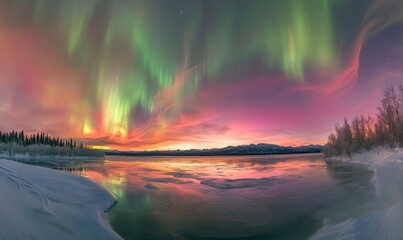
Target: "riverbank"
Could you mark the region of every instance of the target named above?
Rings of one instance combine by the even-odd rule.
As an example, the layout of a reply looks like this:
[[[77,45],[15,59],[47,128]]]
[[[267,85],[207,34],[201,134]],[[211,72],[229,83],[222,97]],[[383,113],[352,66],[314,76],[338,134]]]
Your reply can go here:
[[[391,240],[403,239],[403,230],[401,226],[403,222],[403,187],[403,152],[402,148],[392,149],[385,147],[354,155],[350,157],[334,157],[327,160],[333,162],[341,161],[362,164],[370,166],[374,170],[373,182],[376,192],[376,196],[378,200],[376,203],[366,204],[364,198],[362,208],[359,215],[354,211],[347,211],[344,213],[340,213],[338,217],[325,219],[323,226],[310,239],[386,239]]]
[[[377,147],[370,151],[366,151],[358,154],[354,154],[350,157],[346,156],[333,156],[327,159],[329,161],[340,161],[356,163],[372,166],[374,165],[377,166],[392,163],[403,163],[403,148],[398,148],[392,149],[389,147]]]
[[[100,186],[81,176],[36,166],[32,166],[5,159],[0,159],[0,216],[0,239],[122,239],[119,235],[112,230],[106,219],[106,211],[115,204],[116,200],[112,195]]]
[[[4,153],[4,152],[0,154],[0,159],[4,159],[20,161],[39,160],[81,160],[85,159],[86,160],[91,160],[102,159],[105,157],[103,156],[75,156],[55,155],[34,155],[26,153],[27,154],[19,154],[21,153],[9,155],[11,154],[7,153]]]

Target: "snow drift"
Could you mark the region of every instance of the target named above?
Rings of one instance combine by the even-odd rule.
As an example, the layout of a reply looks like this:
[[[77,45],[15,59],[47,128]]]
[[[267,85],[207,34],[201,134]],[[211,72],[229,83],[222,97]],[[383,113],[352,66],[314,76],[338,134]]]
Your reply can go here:
[[[9,160],[0,160],[0,239],[60,239],[122,239],[110,227],[105,218],[105,211],[115,203],[116,199],[100,186],[83,177],[65,172],[34,166],[27,165]]]
[[[365,214],[358,216],[352,216],[347,209],[344,220],[325,219],[323,227],[312,236],[311,239],[358,239],[365,239],[369,240],[373,239],[398,240],[403,239],[403,167],[403,149],[380,148],[372,151],[354,155],[351,158],[347,157],[339,157],[330,159],[330,161],[344,161],[369,165],[374,169],[374,177],[373,182],[375,186],[378,199],[376,203],[367,204]]]

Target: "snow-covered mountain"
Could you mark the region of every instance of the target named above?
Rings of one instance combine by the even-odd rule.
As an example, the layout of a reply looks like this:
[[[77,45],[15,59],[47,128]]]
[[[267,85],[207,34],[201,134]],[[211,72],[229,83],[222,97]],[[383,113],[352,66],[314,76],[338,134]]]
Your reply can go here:
[[[256,144],[233,146],[228,146],[223,148],[203,149],[180,150],[158,151],[133,151],[123,152],[114,150],[105,152],[106,155],[115,155],[138,156],[144,155],[149,156],[197,156],[220,155],[254,155],[277,154],[304,153],[314,153],[323,151],[323,146],[317,145],[310,145],[294,147],[290,146],[283,146],[271,144],[259,143],[261,144]]]

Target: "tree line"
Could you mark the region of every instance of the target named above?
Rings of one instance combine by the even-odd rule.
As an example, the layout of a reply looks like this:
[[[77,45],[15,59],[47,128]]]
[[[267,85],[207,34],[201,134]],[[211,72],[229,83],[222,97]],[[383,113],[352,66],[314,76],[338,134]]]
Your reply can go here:
[[[27,135],[29,134],[24,134],[24,132],[22,129],[19,133],[18,131],[4,132],[0,131],[0,143],[14,143],[25,146],[37,144],[48,145],[54,147],[58,146],[60,147],[64,147],[85,149],[89,149],[89,146],[83,143],[77,144],[77,142],[71,138],[69,139],[64,139],[57,137],[52,137],[47,134],[40,132],[33,134]]]
[[[0,131],[0,152],[6,151],[11,156],[17,153],[25,154],[38,155],[40,156],[45,155],[74,156],[102,156],[105,154],[101,151],[93,149],[88,145],[81,142],[79,143],[71,138],[69,139],[65,139],[53,136],[53,137],[48,134],[41,132],[30,134],[25,134],[23,130],[19,131],[4,132]]]
[[[403,86],[401,83],[396,89],[393,85],[386,88],[382,97],[381,104],[377,109],[378,111],[375,117],[369,116],[357,116],[352,119],[351,123],[345,118],[342,125],[336,123],[335,132],[330,134],[328,138],[328,142],[325,146],[324,150],[326,157],[346,155],[350,156],[355,153],[359,153],[364,150],[368,151],[380,146],[388,146],[392,148],[399,147],[403,147]]]

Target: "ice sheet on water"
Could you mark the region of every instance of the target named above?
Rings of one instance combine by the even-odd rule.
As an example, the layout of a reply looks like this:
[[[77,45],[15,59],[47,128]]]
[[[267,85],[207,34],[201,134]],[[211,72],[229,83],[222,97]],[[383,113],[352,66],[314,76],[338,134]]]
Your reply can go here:
[[[186,184],[193,183],[192,181],[188,181],[175,178],[143,178],[144,181],[149,182],[165,183],[182,184]]]
[[[176,178],[193,178],[197,179],[198,177],[198,176],[191,173],[181,172],[169,172],[165,174],[170,175]]]
[[[253,178],[231,179],[206,179],[201,181],[201,184],[210,186],[216,188],[224,189],[245,188],[262,186],[266,186],[272,184],[279,181],[280,180],[274,177],[269,177],[271,178],[259,178],[257,179]]]
[[[151,190],[158,190],[158,187],[157,187],[152,184],[148,184],[144,185],[145,188]]]

